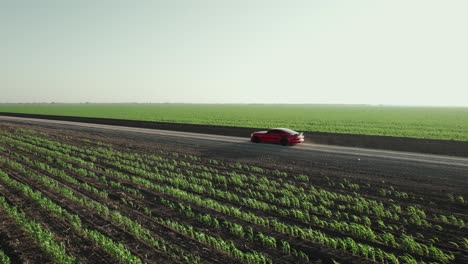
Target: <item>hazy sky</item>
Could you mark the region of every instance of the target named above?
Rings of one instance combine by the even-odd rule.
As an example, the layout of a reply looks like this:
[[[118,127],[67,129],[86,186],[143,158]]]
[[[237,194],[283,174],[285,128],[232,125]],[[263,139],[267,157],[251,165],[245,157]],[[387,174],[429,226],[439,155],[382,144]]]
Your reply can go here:
[[[435,1],[427,0],[312,1],[240,0],[100,1],[0,0],[0,102],[176,102],[199,103],[349,103],[415,105],[468,105],[468,0]]]

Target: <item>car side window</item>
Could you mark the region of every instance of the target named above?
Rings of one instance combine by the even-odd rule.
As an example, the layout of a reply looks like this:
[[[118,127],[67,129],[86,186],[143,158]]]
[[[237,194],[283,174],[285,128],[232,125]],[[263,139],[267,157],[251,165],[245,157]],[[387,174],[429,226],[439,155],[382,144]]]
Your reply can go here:
[[[271,130],[267,133],[272,134],[280,134],[280,131],[278,130]]]

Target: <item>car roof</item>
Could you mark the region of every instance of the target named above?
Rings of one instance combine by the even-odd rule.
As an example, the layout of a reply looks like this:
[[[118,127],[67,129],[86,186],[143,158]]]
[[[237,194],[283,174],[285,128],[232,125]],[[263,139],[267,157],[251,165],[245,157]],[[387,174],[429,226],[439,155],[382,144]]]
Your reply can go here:
[[[286,132],[292,134],[297,134],[299,133],[295,131],[287,128],[273,128],[269,130],[279,130],[283,132]]]

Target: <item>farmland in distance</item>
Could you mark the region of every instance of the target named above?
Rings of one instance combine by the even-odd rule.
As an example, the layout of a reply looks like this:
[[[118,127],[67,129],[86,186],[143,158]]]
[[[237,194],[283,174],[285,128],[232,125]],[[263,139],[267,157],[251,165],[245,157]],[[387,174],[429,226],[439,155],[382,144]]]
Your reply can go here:
[[[77,262],[166,263],[341,263],[345,262],[362,263],[374,262],[389,263],[466,263],[468,259],[467,198],[464,193],[433,193],[403,190],[384,182],[356,181],[352,178],[274,169],[244,164],[234,160],[212,159],[180,152],[154,149],[139,149],[98,140],[91,135],[77,137],[65,130],[40,129],[9,123],[1,123],[0,128],[0,258],[4,263],[20,261],[71,263]],[[12,243],[19,237],[28,244]]]
[[[55,115],[110,118],[136,120],[174,122],[180,123],[269,128],[274,127],[286,127],[300,131],[310,131],[355,134],[376,135],[468,141],[468,108],[446,107],[403,107],[352,105],[269,105],[201,104],[62,104],[1,104],[0,112],[10,112]]]

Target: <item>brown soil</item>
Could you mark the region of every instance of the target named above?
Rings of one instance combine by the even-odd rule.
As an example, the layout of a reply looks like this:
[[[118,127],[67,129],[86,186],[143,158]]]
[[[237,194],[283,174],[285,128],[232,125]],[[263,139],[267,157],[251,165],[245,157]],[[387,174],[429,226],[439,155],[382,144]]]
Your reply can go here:
[[[4,209],[0,207],[0,247],[9,258],[12,263],[53,263],[52,259],[47,254],[41,250],[40,246],[35,242],[34,238],[29,235],[26,231],[22,230],[21,226],[15,222],[12,218],[8,216]]]
[[[48,137],[60,142],[82,147],[93,147],[97,141],[112,144],[115,149],[125,152],[135,152],[170,156],[169,153],[178,153],[181,160],[218,169],[223,174],[237,169],[209,164],[206,159],[216,159],[232,164],[238,161],[247,164],[273,170],[278,169],[292,175],[304,174],[309,176],[310,182],[295,181],[294,184],[301,186],[307,191],[311,184],[323,189],[344,194],[352,193],[352,190],[338,187],[346,179],[361,186],[359,192],[362,196],[379,201],[386,205],[391,204],[396,199],[401,206],[417,204],[428,213],[428,222],[434,225],[441,225],[445,231],[430,230],[409,224],[405,225],[405,231],[413,233],[419,233],[426,239],[436,236],[441,240],[437,245],[441,249],[455,252],[457,262],[468,261],[467,250],[457,248],[448,242],[468,236],[467,227],[460,228],[445,224],[432,217],[433,213],[448,215],[454,213],[458,218],[468,222],[468,205],[449,201],[446,194],[451,193],[468,197],[468,191],[465,171],[447,171],[440,168],[420,167],[416,165],[396,166],[392,163],[368,164],[357,166],[344,159],[329,160],[325,157],[313,161],[303,160],[279,160],[275,158],[262,156],[245,158],[244,153],[236,153],[230,149],[213,151],[195,146],[187,146],[182,142],[167,143],[155,141],[148,136],[129,133],[83,129],[63,129],[56,125],[40,125],[34,126],[10,122],[0,125],[0,130],[11,131],[19,127],[33,129],[48,133]],[[101,171],[105,169],[116,169],[101,159],[96,162],[96,169],[92,171],[108,180],[119,180],[123,185],[139,190],[145,198],[122,192],[119,188],[108,186],[99,181],[84,177],[65,169],[66,174],[73,175],[79,182],[84,182],[109,193],[109,199],[104,199],[78,185],[66,181],[38,168],[31,169],[55,179],[74,191],[78,195],[100,202],[139,222],[156,236],[162,237],[167,241],[187,251],[196,252],[204,262],[219,263],[236,263],[236,259],[206,246],[180,233],[154,221],[144,212],[143,208],[150,208],[154,215],[182,222],[233,242],[239,249],[246,251],[252,249],[260,251],[271,257],[275,263],[302,262],[300,258],[285,255],[279,250],[272,250],[257,241],[248,241],[237,237],[224,230],[218,230],[208,227],[181,213],[176,208],[169,208],[160,203],[160,197],[178,203],[177,199],[166,194],[157,192],[130,181],[121,180]],[[71,212],[79,215],[87,227],[95,229],[124,244],[136,255],[148,262],[172,262],[170,256],[156,250],[127,231],[85,207],[65,199],[58,193],[24,175],[20,175],[10,170],[9,176],[27,183]],[[265,227],[227,216],[216,211],[192,204],[192,209],[199,213],[207,213],[220,219],[228,220],[289,242],[291,246],[304,252],[311,258],[329,263],[334,259],[344,263],[364,263],[369,261],[363,259],[274,231]],[[81,256],[81,261],[97,261],[101,263],[111,258],[98,247],[93,247],[91,243],[78,234],[63,232],[67,224],[58,219],[52,218],[46,225],[56,234],[59,241],[69,241],[67,248],[72,254]],[[21,202],[17,203],[30,216],[42,222],[50,216],[41,210],[35,214],[31,206],[24,203],[27,199],[1,187],[6,184],[1,181],[0,194],[9,198],[10,203],[16,196]],[[22,257],[17,251],[22,251],[21,246],[7,245],[12,233],[0,232],[0,247],[9,249],[6,253],[14,259],[22,260],[32,256],[25,249]],[[293,218],[275,216],[286,223],[322,230],[324,233],[339,237],[345,237],[350,235],[323,228],[307,225]],[[390,187],[409,194],[408,199],[399,199],[395,197],[382,197],[378,191]],[[0,142],[2,146],[10,151],[46,163],[45,157],[15,149]],[[247,207],[242,207],[244,211],[267,217],[274,218],[274,214]],[[209,196],[214,200],[237,207],[243,205],[218,198]],[[202,157],[202,161],[195,161],[181,157],[183,154]],[[22,230],[9,221],[0,221],[3,225],[8,224],[7,229]],[[400,251],[384,246],[379,246],[388,252],[396,253]],[[122,198],[134,202],[135,206],[131,206],[122,202]],[[258,175],[273,179],[278,179],[273,175],[258,173]],[[239,193],[233,185],[226,188],[233,193]],[[89,249],[95,253],[83,257],[83,252]],[[22,163],[19,159],[7,154],[9,159]],[[421,260],[430,261],[430,258],[420,257]],[[37,257],[47,258],[42,252]],[[398,222],[385,221],[389,224],[398,224]],[[346,209],[346,213],[359,214]],[[42,262],[35,259],[28,259],[32,262]],[[131,171],[120,171],[132,175]],[[4,172],[8,168],[0,167]],[[400,232],[394,231],[395,237]],[[238,173],[246,173],[239,169]]]

